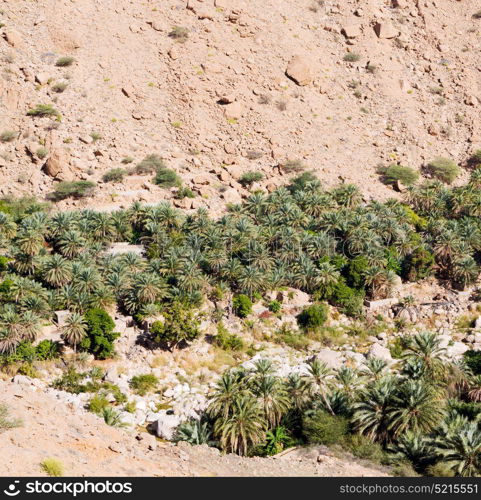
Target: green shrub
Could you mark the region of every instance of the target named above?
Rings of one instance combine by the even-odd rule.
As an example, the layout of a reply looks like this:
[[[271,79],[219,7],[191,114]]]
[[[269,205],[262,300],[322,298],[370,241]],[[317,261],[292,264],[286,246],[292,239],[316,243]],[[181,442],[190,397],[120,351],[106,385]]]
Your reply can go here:
[[[36,155],[39,159],[43,159],[47,157],[48,153],[48,150],[45,148],[41,147],[36,150]]]
[[[346,282],[349,287],[357,289],[362,289],[364,286],[364,275],[366,271],[370,266],[368,261],[365,256],[357,256],[349,261],[348,265],[344,268],[343,273],[346,278]]]
[[[290,183],[288,186],[289,191],[292,193],[296,193],[296,192],[305,190],[309,186],[320,187],[320,182],[318,178],[311,172],[303,172],[303,173],[291,179]]]
[[[178,302],[174,302],[167,310],[163,311],[164,321],[155,321],[152,325],[150,331],[155,342],[159,343],[166,344],[169,349],[176,347],[180,342],[189,342],[194,340],[199,336],[200,332],[199,328],[200,322],[194,312]]]
[[[129,384],[132,390],[137,394],[141,396],[145,396],[148,393],[153,391],[159,383],[158,378],[151,374],[143,374],[135,376],[130,380]]]
[[[103,182],[112,182],[114,183],[121,182],[124,178],[127,173],[128,172],[124,169],[120,168],[114,168],[105,173],[102,177]]]
[[[164,167],[159,167],[156,172],[153,182],[157,185],[163,188],[180,187],[182,182],[180,178],[174,170]]]
[[[252,305],[253,305],[251,300],[248,296],[243,294],[240,294],[233,297],[233,309],[236,315],[241,318],[245,318],[252,313]]]
[[[187,28],[178,26],[174,26],[169,34],[169,37],[174,39],[175,40],[180,43],[185,43],[188,39],[189,35],[189,31]]]
[[[302,422],[303,432],[304,436],[309,443],[314,444],[320,444],[329,445],[342,442],[348,431],[348,420],[342,417],[330,414],[323,411],[318,411],[307,414],[309,415],[304,417]]]
[[[315,331],[324,325],[328,317],[328,309],[326,305],[321,303],[322,304],[314,304],[305,308],[302,312],[298,314],[296,318],[299,325],[302,329],[309,331]]]
[[[51,104],[39,104],[34,108],[30,109],[27,113],[28,116],[38,116],[42,117],[47,116],[55,116],[59,119],[60,115],[59,111],[54,108]]]
[[[9,263],[11,259],[5,256],[1,256],[0,254],[0,272],[5,272],[8,268]]]
[[[379,171],[382,176],[381,180],[386,184],[392,185],[399,181],[406,186],[410,186],[418,180],[419,176],[419,172],[409,167],[404,166],[395,164],[389,166],[381,169]]]
[[[92,195],[95,189],[96,184],[90,181],[75,181],[69,182],[65,181],[59,183],[55,188],[55,190],[47,195],[47,199],[55,202],[70,198],[78,199],[88,197]]]
[[[345,437],[343,444],[343,446],[357,458],[369,460],[373,462],[379,463],[385,458],[385,454],[381,445],[372,441],[365,436],[358,434],[350,434]]]
[[[181,185],[175,194],[175,198],[178,199],[191,198],[195,198],[195,193],[189,188]]]
[[[434,177],[440,180],[445,183],[450,184],[457,178],[461,171],[459,167],[453,160],[443,157],[439,157],[429,162],[426,168],[429,173]]]
[[[105,408],[109,406],[109,402],[105,396],[106,395],[100,394],[96,394],[90,401],[88,405],[88,407],[89,411],[98,415],[102,415]]]
[[[469,368],[473,373],[475,375],[481,375],[481,351],[475,350],[467,350],[463,355],[464,362]]]
[[[4,404],[0,402],[0,433],[10,429],[18,427],[22,425],[22,421],[18,419],[12,419],[10,416],[10,411],[8,407]]]
[[[102,135],[99,133],[94,131],[90,133],[90,136],[92,140],[94,143],[102,139]]]
[[[293,330],[287,324],[283,324],[280,329],[276,331],[276,335],[274,338],[274,342],[285,345],[294,349],[302,351],[307,349],[310,343],[309,339],[305,335]]]
[[[146,157],[138,164],[136,166],[133,173],[140,175],[150,174],[156,172],[160,168],[166,167],[163,161],[159,156],[155,154],[151,154]]]
[[[58,67],[66,67],[70,66],[75,62],[75,58],[71,56],[64,56],[59,58],[58,58],[55,64]]]
[[[282,170],[287,173],[292,173],[299,172],[305,169],[306,167],[302,161],[301,160],[291,159],[286,160],[281,166]]]
[[[62,477],[64,474],[64,469],[63,465],[59,460],[52,458],[48,458],[43,460],[40,465],[42,469],[48,476],[53,477]]]
[[[434,254],[422,246],[417,246],[402,262],[401,268],[402,270],[402,277],[406,280],[415,282],[425,278],[432,274],[435,263],[435,258]]]
[[[356,62],[360,60],[361,58],[361,57],[358,53],[354,52],[347,52],[343,58],[344,61],[349,62]]]
[[[268,309],[275,314],[279,313],[281,310],[282,306],[280,302],[276,300],[271,300],[268,305]]]
[[[133,162],[134,160],[134,158],[130,156],[126,156],[128,157],[124,157],[121,161],[122,164],[129,164]]]
[[[253,183],[261,181],[263,179],[263,175],[261,172],[255,171],[250,171],[246,173],[245,173],[239,178],[239,182],[242,186],[246,187],[250,187]]]
[[[239,335],[229,333],[222,323],[219,323],[217,329],[218,333],[214,338],[214,342],[220,347],[225,350],[232,351],[241,351],[244,347],[244,343],[241,337],[237,336]]]
[[[49,340],[43,340],[35,347],[36,355],[36,360],[43,361],[55,359],[59,357],[61,352],[60,343]]]
[[[333,292],[329,298],[329,302],[338,307],[341,312],[349,316],[357,316],[362,313],[365,293],[364,290],[357,290],[348,286],[342,279],[335,286]]]
[[[54,83],[51,87],[52,91],[56,93],[60,93],[64,92],[67,88],[69,83],[61,81],[63,82],[58,82]]]
[[[0,141],[3,142],[10,142],[14,140],[18,135],[18,133],[14,131],[10,130],[6,130],[0,133]]]
[[[84,316],[85,321],[87,325],[87,330],[86,335],[80,344],[80,348],[89,352],[94,355],[97,359],[106,359],[112,357],[114,353],[114,341],[121,335],[114,332],[115,324],[113,320],[104,309],[95,308],[87,311]]]

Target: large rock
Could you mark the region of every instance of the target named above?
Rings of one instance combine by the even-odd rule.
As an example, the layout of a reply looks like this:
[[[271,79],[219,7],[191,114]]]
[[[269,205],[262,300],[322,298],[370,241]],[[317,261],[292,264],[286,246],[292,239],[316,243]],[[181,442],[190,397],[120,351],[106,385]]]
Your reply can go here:
[[[286,75],[290,78],[296,83],[301,86],[309,85],[312,81],[311,66],[307,60],[301,56],[294,56],[290,61],[287,67],[286,71]]]
[[[23,39],[21,35],[18,31],[11,29],[9,29],[5,31],[4,36],[5,39],[9,45],[15,48],[19,48],[23,46],[24,44]]]
[[[481,330],[481,316],[479,317],[475,320],[475,322],[474,326],[475,330]]]
[[[461,342],[453,342],[452,345],[447,346],[446,352],[447,356],[453,358],[458,358],[460,357],[469,349],[467,345]]]
[[[378,358],[390,363],[394,362],[389,349],[377,343],[374,343],[371,347],[367,355],[368,360],[369,359],[374,358]]]
[[[336,369],[340,368],[343,364],[343,355],[339,352],[326,348],[319,350],[315,357],[320,361],[323,362],[330,368]]]
[[[224,113],[226,118],[231,120],[235,120],[239,119],[243,116],[244,112],[244,107],[241,102],[237,101],[231,103],[224,106]]]
[[[52,151],[50,156],[45,164],[44,169],[45,173],[51,177],[60,179],[65,180],[68,175],[69,170],[70,154],[66,149],[56,149]]]
[[[156,422],[152,425],[152,429],[156,436],[163,439],[170,440],[173,438],[176,429],[181,422],[179,417],[175,415],[171,414],[167,414],[166,410],[161,410],[158,414],[160,416]]]
[[[237,190],[233,188],[230,188],[223,192],[223,197],[226,203],[237,204],[241,203],[242,199],[241,195],[237,192]]]
[[[391,23],[387,22],[381,22],[374,25],[374,30],[379,39],[388,39],[395,38],[399,35],[399,31]]]

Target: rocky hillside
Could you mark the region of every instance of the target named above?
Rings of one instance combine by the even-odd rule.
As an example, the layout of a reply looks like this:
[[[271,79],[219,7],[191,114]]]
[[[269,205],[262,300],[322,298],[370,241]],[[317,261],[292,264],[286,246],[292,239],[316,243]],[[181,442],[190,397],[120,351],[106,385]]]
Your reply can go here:
[[[90,180],[97,183],[95,206],[113,208],[139,200],[150,202],[172,197],[172,193],[153,184],[149,175],[130,175],[117,183],[102,183],[102,174],[131,160],[134,166],[147,155],[158,154],[200,196],[174,201],[185,208],[204,206],[218,211],[224,202],[238,202],[247,192],[237,181],[248,171],[262,172],[265,178],[253,186],[270,190],[291,177],[294,166],[313,170],[327,186],[343,181],[359,184],[367,197],[390,197],[393,191],[381,184],[375,168],[396,161],[419,169],[434,156],[448,156],[462,164],[481,141],[478,116],[480,99],[478,46],[480,25],[476,0],[349,0],[343,1],[299,0],[173,0],[137,2],[125,0],[19,0],[1,2],[0,55],[3,61],[0,82],[1,119],[0,195],[28,193],[45,196],[57,180]],[[52,105],[52,116],[38,117],[26,115],[38,105]]]
[[[351,460],[337,458],[325,448],[316,448],[297,450],[277,458],[244,458],[234,455],[221,456],[218,450],[205,446],[175,445],[158,440],[146,432],[130,433],[109,426],[90,413],[80,414],[64,404],[36,390],[35,386],[0,382],[2,401],[11,408],[13,417],[22,418],[22,426],[5,432],[1,435],[2,451],[0,458],[0,474],[6,476],[37,476],[43,474],[39,463],[48,458],[54,458],[62,463],[67,476],[278,476],[376,476],[387,475],[381,470],[373,469]]]

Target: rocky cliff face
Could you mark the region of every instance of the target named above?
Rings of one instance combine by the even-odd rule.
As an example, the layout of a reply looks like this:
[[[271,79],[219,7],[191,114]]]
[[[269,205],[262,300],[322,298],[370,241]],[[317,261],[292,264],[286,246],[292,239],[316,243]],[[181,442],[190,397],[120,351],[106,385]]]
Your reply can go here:
[[[237,202],[248,193],[238,181],[247,171],[258,171],[265,177],[252,187],[270,190],[288,180],[296,168],[311,169],[328,185],[342,181],[358,183],[367,197],[383,198],[394,193],[379,182],[376,168],[394,161],[420,168],[433,156],[449,156],[462,164],[481,142],[478,115],[481,94],[477,47],[481,28],[475,0],[383,0],[343,1],[174,0],[138,2],[123,0],[50,0],[9,2],[2,1],[0,52],[3,62],[0,83],[1,118],[0,195],[28,193],[45,196],[57,180],[91,180],[98,183],[94,203],[99,207],[113,208],[137,200],[152,202],[172,197],[172,193],[151,183],[151,175],[131,175],[117,183],[103,183],[100,178],[109,169],[134,165],[148,154],[159,154],[199,196],[174,201],[185,208],[207,207],[218,211],[225,202]],[[51,105],[56,113],[42,117],[26,116],[38,104]]]

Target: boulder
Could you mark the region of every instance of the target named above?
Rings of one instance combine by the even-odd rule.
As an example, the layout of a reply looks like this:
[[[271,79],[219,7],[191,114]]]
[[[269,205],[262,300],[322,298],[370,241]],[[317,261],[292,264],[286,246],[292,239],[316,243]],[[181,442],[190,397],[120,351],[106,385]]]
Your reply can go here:
[[[315,356],[319,361],[324,362],[327,366],[331,368],[336,369],[340,368],[343,364],[343,357],[341,353],[327,348],[322,348]]]
[[[152,425],[152,429],[156,436],[163,439],[170,440],[173,438],[175,430],[181,422],[179,417],[175,415],[171,414],[167,414],[166,410],[161,410],[158,414],[160,416],[156,422]]]
[[[44,169],[45,173],[51,177],[56,178],[64,179],[67,175],[70,158],[70,153],[65,149],[56,149],[52,151],[50,156],[45,164]]]
[[[360,24],[356,23],[357,24],[352,24],[346,25],[342,28],[342,32],[343,34],[346,38],[351,39],[358,37],[361,33]]]
[[[242,202],[242,198],[240,194],[238,193],[236,189],[232,188],[230,188],[223,192],[223,197],[226,203],[238,204]]]
[[[367,356],[368,359],[374,358],[378,358],[383,360],[387,362],[387,363],[391,363],[394,361],[392,357],[389,349],[377,343],[374,343],[370,348],[368,353]]]
[[[475,330],[481,330],[481,316],[477,318],[476,318],[474,326]]]
[[[66,321],[69,316],[70,316],[70,311],[68,310],[60,310],[54,312],[55,316],[55,319],[58,327],[62,327],[66,325]]]
[[[381,22],[374,25],[374,30],[379,39],[388,39],[395,38],[399,35],[399,31],[391,23],[387,22]]]
[[[244,112],[244,108],[241,102],[237,101],[231,103],[224,106],[224,112],[225,116],[227,119],[236,120],[242,117]]]
[[[469,349],[467,345],[461,342],[453,342],[453,344],[447,347],[446,352],[449,357],[454,358],[458,358],[461,356]]]
[[[5,31],[4,36],[5,39],[9,45],[15,48],[19,48],[23,46],[23,39],[19,32],[15,30],[11,29],[9,29]]]
[[[294,56],[290,61],[287,67],[286,71],[286,75],[290,78],[296,83],[301,86],[309,85],[312,81],[311,65],[309,64],[308,60],[301,56]]]

